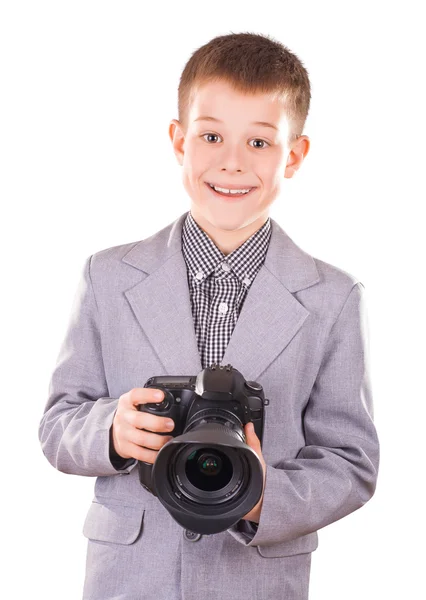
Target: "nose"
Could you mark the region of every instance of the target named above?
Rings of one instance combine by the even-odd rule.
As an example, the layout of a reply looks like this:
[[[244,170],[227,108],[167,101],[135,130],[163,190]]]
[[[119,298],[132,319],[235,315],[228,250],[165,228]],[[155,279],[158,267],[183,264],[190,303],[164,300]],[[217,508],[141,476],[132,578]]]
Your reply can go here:
[[[230,173],[235,172],[241,172],[246,170],[245,160],[243,151],[240,147],[234,146],[230,146],[225,149],[220,158],[221,165],[220,170],[225,171]]]

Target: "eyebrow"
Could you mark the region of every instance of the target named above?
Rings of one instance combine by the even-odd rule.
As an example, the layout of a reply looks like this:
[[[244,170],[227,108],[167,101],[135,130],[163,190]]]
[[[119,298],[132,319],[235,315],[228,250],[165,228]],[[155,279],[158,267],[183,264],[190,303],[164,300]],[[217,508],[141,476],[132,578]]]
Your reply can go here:
[[[258,125],[272,128],[278,131],[278,128],[274,125],[270,123],[261,121],[251,122],[252,125]],[[216,122],[220,123],[224,122],[220,120],[210,116],[201,116],[194,120],[197,121],[203,120]]]

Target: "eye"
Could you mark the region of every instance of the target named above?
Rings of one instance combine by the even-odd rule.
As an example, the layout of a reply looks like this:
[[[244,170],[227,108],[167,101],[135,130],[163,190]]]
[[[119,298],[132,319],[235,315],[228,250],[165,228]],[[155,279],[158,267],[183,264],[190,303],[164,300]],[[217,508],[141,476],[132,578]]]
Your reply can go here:
[[[253,140],[249,140],[252,141],[259,142],[259,141],[268,146],[270,146],[270,144],[264,140],[262,139],[257,138]],[[203,135],[200,137],[205,138],[206,136],[221,137],[216,134],[212,133],[207,133]],[[257,148],[262,149],[266,146],[256,146]],[[206,141],[208,141],[207,139]]]
[[[207,136],[220,137],[216,135],[218,134],[209,133],[207,133],[203,135],[200,137],[205,138]]]
[[[268,145],[266,146],[270,146],[270,144],[269,143],[262,139],[253,139],[255,140],[251,140],[249,141],[262,142],[264,144]],[[265,146],[258,147],[260,146],[255,146],[258,148],[263,149],[264,147]]]

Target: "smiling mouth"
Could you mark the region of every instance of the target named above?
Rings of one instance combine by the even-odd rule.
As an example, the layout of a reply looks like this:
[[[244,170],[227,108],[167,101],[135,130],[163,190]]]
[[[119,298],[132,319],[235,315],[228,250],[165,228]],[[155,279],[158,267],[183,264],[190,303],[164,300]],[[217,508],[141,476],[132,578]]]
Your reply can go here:
[[[257,187],[248,187],[244,188],[244,186],[238,189],[250,190],[248,192],[238,193],[230,191],[228,193],[216,190],[213,186],[214,184],[205,181],[206,184],[213,194],[230,200],[235,199],[239,199],[243,197],[251,194]],[[230,189],[220,186],[215,186],[223,190],[226,189]]]

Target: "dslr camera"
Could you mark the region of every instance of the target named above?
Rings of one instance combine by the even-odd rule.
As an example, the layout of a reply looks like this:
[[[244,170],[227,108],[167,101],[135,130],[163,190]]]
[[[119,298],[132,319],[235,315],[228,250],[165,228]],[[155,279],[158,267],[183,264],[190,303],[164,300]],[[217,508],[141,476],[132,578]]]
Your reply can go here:
[[[263,468],[259,457],[245,442],[244,425],[253,422],[256,435],[262,444],[264,424],[264,406],[269,404],[259,383],[245,380],[241,373],[230,365],[213,364],[195,376],[159,376],[148,379],[144,386],[161,389],[164,393],[164,401],[157,403],[139,404],[138,410],[173,419],[176,428],[171,432],[158,435],[173,435],[172,439],[159,450],[154,464],[138,461],[138,472],[141,485],[158,498],[174,519],[183,527],[200,534],[212,534],[224,531],[235,524],[255,506],[261,497],[263,485]]]

